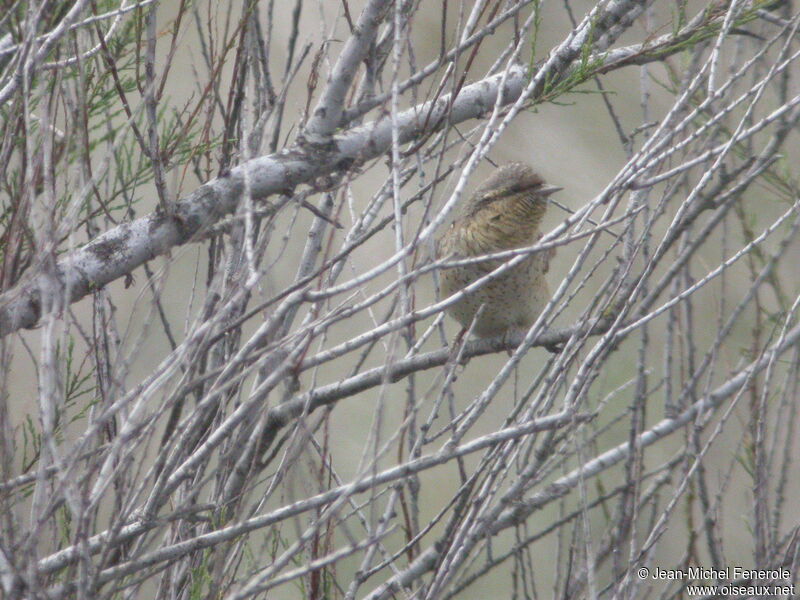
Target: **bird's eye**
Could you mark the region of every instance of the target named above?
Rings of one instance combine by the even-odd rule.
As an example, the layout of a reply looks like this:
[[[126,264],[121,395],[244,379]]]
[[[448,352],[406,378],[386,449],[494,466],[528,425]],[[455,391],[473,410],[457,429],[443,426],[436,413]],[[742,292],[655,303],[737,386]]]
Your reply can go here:
[[[475,205],[480,206],[485,205],[497,199],[503,195],[503,192],[495,191],[482,195]]]
[[[538,183],[534,185],[527,184],[523,183],[519,183],[512,186],[506,190],[506,193],[509,194],[517,193],[525,191],[533,191],[538,189],[542,187],[542,184]]]

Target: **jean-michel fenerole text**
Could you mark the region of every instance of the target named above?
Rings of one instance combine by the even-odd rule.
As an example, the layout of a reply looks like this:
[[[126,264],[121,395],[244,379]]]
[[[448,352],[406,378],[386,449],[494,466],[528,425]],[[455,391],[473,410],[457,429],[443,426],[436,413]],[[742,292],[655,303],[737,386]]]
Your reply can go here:
[[[785,568],[755,570],[736,566],[719,569],[700,567],[689,567],[685,569],[666,569],[657,567],[650,570],[651,579],[664,580],[677,580],[696,581],[709,580],[726,581],[745,580],[749,581],[780,580],[788,581],[791,577],[789,569]]]

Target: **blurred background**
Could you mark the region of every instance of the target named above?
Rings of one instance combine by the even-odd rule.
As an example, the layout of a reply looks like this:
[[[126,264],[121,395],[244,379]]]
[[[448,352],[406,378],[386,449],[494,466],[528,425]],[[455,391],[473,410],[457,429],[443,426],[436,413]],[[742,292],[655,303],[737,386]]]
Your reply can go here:
[[[15,573],[98,533],[122,527],[146,503],[163,522],[143,537],[84,556],[85,590],[136,597],[246,597],[285,574],[280,597],[367,597],[433,547],[442,553],[406,590],[389,597],[569,597],[681,593],[675,582],[631,582],[634,567],[771,567],[791,555],[797,519],[786,506],[795,493],[797,348],[786,350],[714,410],[699,411],[669,437],[639,446],[615,467],[588,473],[567,493],[473,547],[465,543],[492,508],[510,509],[553,491],[550,485],[592,459],[690,408],[756,361],[796,321],[797,191],[797,13],[791,3],[630,3],[630,20],[603,21],[604,3],[475,2],[406,2],[398,13],[391,2],[344,101],[356,116],[336,129],[337,136],[392,116],[391,97],[359,115],[356,109],[433,63],[472,33],[487,28],[487,35],[397,97],[397,111],[405,111],[504,70],[514,47],[532,77],[585,20],[599,32],[518,113],[492,144],[481,138],[499,122],[468,118],[375,158],[264,199],[246,200],[207,231],[73,304],[39,327],[3,338],[4,480],[31,474],[26,486],[3,490],[11,518],[5,551]],[[14,121],[38,132],[28,146],[7,142],[5,298],[49,263],[121,223],[141,218],[187,196],[227,168],[298,146],[367,2],[298,2],[155,3],[120,15],[119,29],[96,54],[35,78],[4,106],[8,141]],[[529,162],[549,183],[563,187],[546,213],[543,233],[576,234],[592,223],[558,229],[577,210],[596,223],[637,210],[599,235],[560,245],[547,275],[556,301],[546,320],[548,327],[576,329],[607,317],[632,330],[624,335],[567,336],[560,356],[535,345],[507,372],[512,349],[455,360],[460,327],[442,312],[389,331],[330,360],[324,354],[381,325],[437,303],[436,271],[412,272],[433,261],[434,239],[414,240],[457,192],[468,196],[496,166],[513,161]],[[321,506],[185,559],[142,565],[138,582],[114,577],[114,571],[160,548],[238,524],[440,449],[463,421],[476,418],[458,444],[478,439],[511,424],[567,409],[597,414],[593,421],[516,440],[517,448],[473,453],[351,497],[329,513]],[[275,408],[292,400],[308,402],[312,391],[384,367],[386,380],[290,422],[253,459]],[[413,249],[401,261],[342,293],[296,305],[296,315],[262,338],[256,336],[295,284],[315,292],[356,279],[397,254],[397,227]],[[447,347],[452,359],[391,383],[390,365]],[[189,470],[185,481],[155,503],[171,469],[187,464],[216,435],[226,440]],[[52,62],[95,47],[99,29],[86,25],[64,40]],[[614,67],[613,50],[655,43],[662,36],[673,37],[656,58],[640,48],[630,66]],[[42,590],[57,588],[78,575],[72,570],[41,573]],[[279,369],[285,349],[294,364],[265,395],[258,387]],[[504,495],[536,460],[542,464],[519,497]],[[744,247],[743,256],[699,289],[684,293]],[[15,238],[28,266],[12,278],[9,258]],[[10,30],[21,49],[27,17],[20,12]],[[148,106],[148,52],[152,52],[156,99]],[[149,114],[156,115],[161,158],[154,159]],[[636,307],[665,276],[668,283],[642,312]],[[41,160],[47,175],[37,191],[31,159]],[[244,464],[249,469],[237,495],[225,497]],[[486,153],[462,183],[463,168],[477,150]],[[335,551],[363,541],[377,551]],[[27,235],[13,234],[12,222],[24,219]],[[248,418],[222,432],[237,410]],[[515,15],[488,29],[486,24],[513,10]],[[49,27],[65,16],[53,6]],[[407,202],[398,225],[394,203]],[[329,562],[292,575],[325,556]],[[122,401],[112,418],[104,410]],[[393,172],[403,184],[392,191]]]

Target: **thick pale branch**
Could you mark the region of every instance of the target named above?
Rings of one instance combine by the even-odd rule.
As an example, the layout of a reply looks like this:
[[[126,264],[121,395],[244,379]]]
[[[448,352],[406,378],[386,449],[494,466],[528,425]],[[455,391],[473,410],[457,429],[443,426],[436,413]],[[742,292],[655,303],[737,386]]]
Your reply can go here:
[[[391,0],[371,0],[363,10],[352,34],[348,40],[330,76],[325,90],[304,133],[307,140],[313,143],[327,143],[338,125],[343,111],[346,95],[361,62],[371,47],[376,36],[377,29]]]
[[[452,125],[487,114],[494,106],[501,93],[500,104],[505,105],[517,100],[525,87],[529,73],[525,65],[514,65],[505,72],[482,80],[461,89],[455,98],[446,95],[434,102],[425,102],[402,113],[394,119],[383,118],[335,137],[327,144],[299,144],[292,149],[248,161],[202,186],[188,197],[176,203],[173,214],[167,215],[158,212],[114,228],[59,261],[54,274],[38,271],[32,278],[0,296],[0,338],[19,329],[33,327],[45,311],[62,312],[66,306],[52,306],[54,298],[63,298],[67,304],[78,300],[175,247],[186,243],[236,209],[244,193],[258,200],[276,193],[288,193],[298,185],[313,182],[317,178],[379,156],[388,150],[392,142],[392,127],[396,125],[400,144],[421,139],[438,129],[446,120]],[[618,0],[592,12],[575,34],[555,49],[543,67],[546,72],[537,74],[540,82],[557,80],[573,60],[579,58],[584,44],[591,44],[593,38],[602,47],[612,42],[648,2]]]
[[[266,433],[273,434],[297,417],[344,398],[384,384],[398,381],[411,374],[442,366],[453,359],[453,348],[442,348],[433,351],[402,359],[391,365],[376,367],[338,382],[319,387],[294,399],[276,406],[269,411]],[[504,336],[467,342],[461,353],[461,360],[514,349],[521,343],[524,333],[518,332]],[[566,342],[573,336],[595,335],[604,332],[608,326],[608,320],[589,326],[581,325],[569,328],[548,330],[537,336],[532,345],[537,346],[554,346]]]
[[[188,197],[178,202],[172,215],[156,213],[116,227],[59,261],[56,277],[70,304],[175,247],[186,243],[228,214],[233,213],[244,193],[260,200],[274,193],[290,193],[294,187],[335,171],[343,171],[358,163],[380,156],[390,147],[392,122],[388,119],[380,119],[339,137],[323,147],[306,146],[254,159],[205,184]],[[426,103],[403,112],[397,119],[402,143],[427,135],[439,126],[445,113],[449,110],[451,124],[479,117],[491,109],[496,101],[502,76],[496,75],[466,87],[452,101],[448,95],[433,103]],[[42,314],[42,305],[51,295],[53,278],[40,274],[0,296],[0,336],[35,325]],[[525,69],[520,65],[511,68],[502,91],[503,102],[508,103],[519,97],[525,82]]]

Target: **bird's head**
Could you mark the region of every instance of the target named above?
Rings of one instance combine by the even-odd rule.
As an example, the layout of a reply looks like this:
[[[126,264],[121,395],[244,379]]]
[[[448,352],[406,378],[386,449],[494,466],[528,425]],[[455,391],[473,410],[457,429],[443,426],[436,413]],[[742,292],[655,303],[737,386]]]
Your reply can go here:
[[[508,210],[519,211],[529,211],[541,218],[545,211],[548,196],[563,188],[546,184],[542,178],[526,163],[515,162],[497,168],[472,195],[467,202],[466,209],[467,214],[472,216],[485,209],[489,209],[494,212],[504,212]]]

